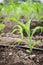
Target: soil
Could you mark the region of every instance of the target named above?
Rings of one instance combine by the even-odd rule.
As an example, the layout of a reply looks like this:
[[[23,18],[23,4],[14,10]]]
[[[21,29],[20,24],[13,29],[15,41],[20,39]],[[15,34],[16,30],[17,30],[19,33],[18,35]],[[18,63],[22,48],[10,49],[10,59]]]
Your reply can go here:
[[[4,47],[0,47],[0,65],[43,65],[43,52],[39,51],[33,51],[31,54],[26,52],[27,51],[19,48],[14,48],[6,47],[2,48]],[[36,52],[37,52],[37,53],[36,54]]]

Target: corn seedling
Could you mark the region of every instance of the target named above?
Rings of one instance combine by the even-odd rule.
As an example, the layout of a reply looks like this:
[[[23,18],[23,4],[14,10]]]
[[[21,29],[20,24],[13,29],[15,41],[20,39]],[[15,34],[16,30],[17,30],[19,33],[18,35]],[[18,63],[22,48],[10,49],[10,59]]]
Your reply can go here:
[[[39,29],[40,29],[42,33],[43,29],[43,27],[39,26],[35,28],[32,30],[32,34],[30,34],[30,27],[31,19],[25,24],[22,22],[21,22],[17,21],[19,22],[15,21],[19,24],[16,26],[15,25],[13,29],[15,30],[12,31],[12,33],[13,33],[18,30],[21,35],[21,36],[23,40],[23,28],[25,30],[28,36],[29,41],[30,51],[31,52],[33,47],[38,44],[39,44],[39,41],[37,41],[34,43],[32,43],[32,38],[35,32]],[[19,29],[14,29],[15,28],[17,27]],[[12,20],[14,21],[13,17]]]
[[[30,52],[32,52],[32,48],[36,45],[40,43],[40,41],[38,41],[34,42],[36,43],[32,42],[32,38],[35,32],[39,29],[41,29],[42,31],[43,27],[39,27],[41,26],[35,28],[32,30],[32,34],[30,34],[30,26],[31,20],[30,20],[25,24],[21,22],[18,22],[19,24],[22,28],[23,29],[25,30],[28,36],[28,43],[26,44],[29,44],[30,50]]]

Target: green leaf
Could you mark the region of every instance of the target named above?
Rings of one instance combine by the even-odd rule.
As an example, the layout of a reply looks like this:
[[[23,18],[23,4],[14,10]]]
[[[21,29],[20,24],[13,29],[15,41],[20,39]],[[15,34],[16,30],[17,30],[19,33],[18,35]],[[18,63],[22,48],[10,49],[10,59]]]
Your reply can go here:
[[[26,30],[25,30],[29,38],[30,38],[30,26],[31,20],[29,20],[26,24]]]
[[[5,25],[1,23],[0,24],[0,32],[3,28],[4,30]]]
[[[21,34],[22,40],[23,38],[23,30],[21,26],[19,25],[17,25],[13,27],[14,30],[11,32],[12,34],[17,31]],[[16,27],[18,29],[15,29]]]
[[[11,20],[15,22],[18,20],[15,18],[7,18],[7,20]]]
[[[31,37],[33,36],[36,31],[40,29],[42,32],[43,28],[43,27],[39,26],[37,27],[36,27],[33,29]]]
[[[24,29],[26,29],[26,27],[24,23],[22,22],[18,22],[19,25]]]

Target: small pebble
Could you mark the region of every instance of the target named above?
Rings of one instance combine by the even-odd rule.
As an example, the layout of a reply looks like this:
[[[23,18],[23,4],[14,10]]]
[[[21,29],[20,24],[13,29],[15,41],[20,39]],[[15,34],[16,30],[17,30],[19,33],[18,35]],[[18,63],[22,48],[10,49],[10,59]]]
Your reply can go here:
[[[30,55],[29,58],[31,59],[33,59],[37,56],[35,55]]]
[[[12,52],[10,52],[9,55],[12,55]]]
[[[38,64],[39,63],[39,59],[37,59]]]

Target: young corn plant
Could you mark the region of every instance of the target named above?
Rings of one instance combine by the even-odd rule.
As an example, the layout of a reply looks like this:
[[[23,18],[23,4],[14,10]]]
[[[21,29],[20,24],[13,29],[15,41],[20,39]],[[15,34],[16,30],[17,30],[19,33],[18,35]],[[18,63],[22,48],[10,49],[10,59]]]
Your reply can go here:
[[[14,30],[10,33],[13,33],[17,31],[19,31],[19,32],[21,35],[22,39],[24,39],[23,31],[24,29],[28,36],[28,42],[26,42],[27,46],[28,44],[30,48],[30,52],[32,52],[33,47],[38,44],[40,43],[40,41],[32,42],[32,39],[35,32],[39,29],[40,29],[42,33],[43,31],[43,27],[40,26],[36,27],[32,30],[32,34],[31,35],[30,28],[31,18],[25,25],[23,22],[17,21],[15,22],[18,24],[13,27]],[[15,18],[12,18],[13,21],[15,21]],[[17,29],[16,30],[16,28],[17,28]]]
[[[28,44],[30,48],[30,52],[32,52],[33,47],[38,44],[40,43],[40,41],[32,42],[32,39],[35,32],[39,29],[41,29],[41,31],[43,31],[43,27],[39,26],[35,28],[32,30],[32,35],[30,31],[30,26],[31,20],[30,20],[25,24],[21,22],[18,22],[19,26],[23,27],[21,28],[25,30],[28,36],[28,43],[26,44]],[[21,33],[23,33],[22,31]],[[20,31],[20,30],[19,29],[19,31]]]

